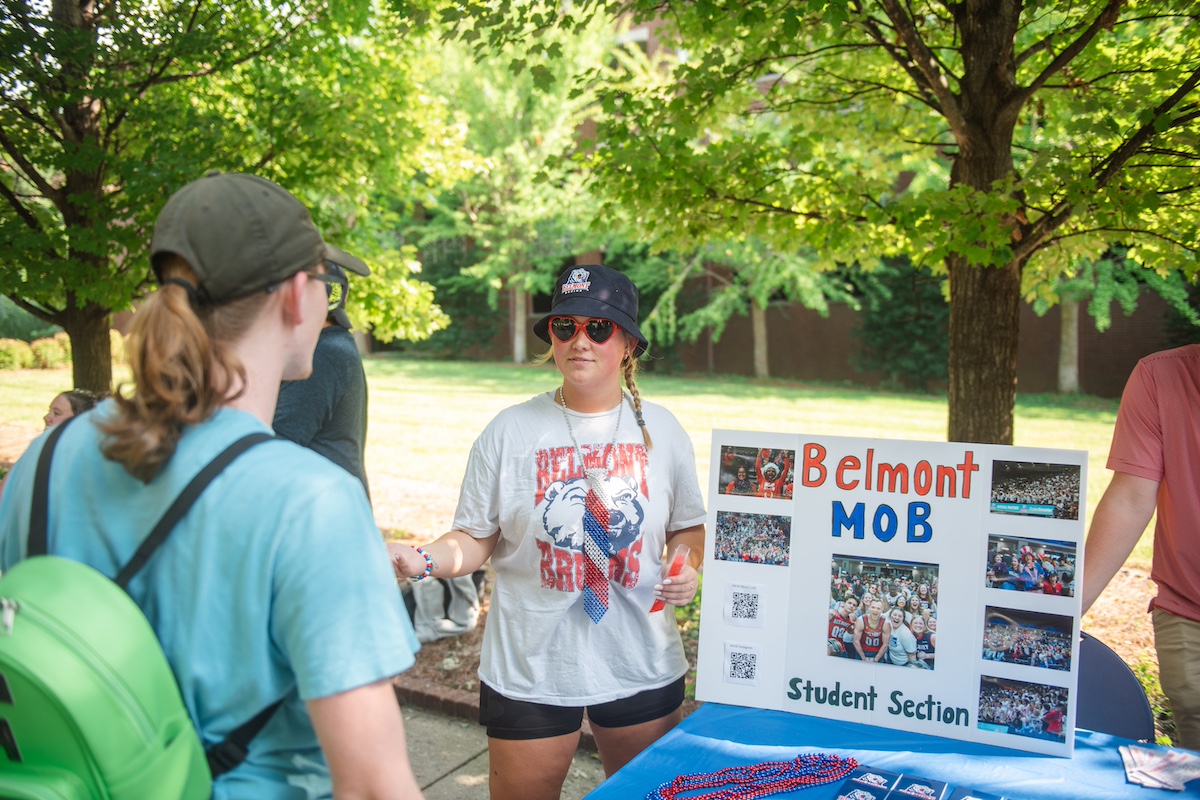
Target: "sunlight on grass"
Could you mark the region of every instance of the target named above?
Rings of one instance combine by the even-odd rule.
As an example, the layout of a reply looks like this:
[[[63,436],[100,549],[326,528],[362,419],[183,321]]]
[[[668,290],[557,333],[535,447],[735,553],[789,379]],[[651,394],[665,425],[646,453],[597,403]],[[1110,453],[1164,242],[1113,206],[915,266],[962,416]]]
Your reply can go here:
[[[365,362],[371,391],[371,433],[368,457],[369,474],[380,472],[408,481],[428,481],[434,475],[458,487],[472,441],[499,410],[559,385],[557,373],[551,368],[491,363],[416,361],[374,355]],[[780,431],[822,435],[945,441],[947,408],[944,397],[898,394],[779,381],[759,382],[741,378],[658,377],[646,374],[638,383],[644,399],[670,408],[692,437],[701,482],[706,486],[713,429]],[[1041,395],[1020,399],[1016,411],[1016,445],[1088,451],[1087,500],[1089,514],[1111,478],[1105,464],[1118,404],[1116,400]],[[1132,565],[1149,566],[1149,535],[1134,553]]]
[[[381,353],[364,359],[370,389],[370,432],[366,464],[374,492],[400,494],[404,503],[416,501],[453,507],[472,442],[498,411],[558,386],[558,373],[551,367],[457,361],[412,360]],[[706,491],[712,431],[718,429],[794,432],[817,435],[945,441],[947,408],[944,397],[732,377],[660,377],[647,374],[638,382],[644,399],[668,407],[692,437],[701,482]],[[1119,402],[1085,396],[1021,395],[1016,408],[1015,443],[1021,446],[1084,450],[1088,451],[1087,510],[1090,515],[1111,478],[1105,464]],[[50,399],[72,385],[70,369],[0,372],[0,423],[39,431]],[[1128,565],[1148,570],[1152,537],[1146,534],[1132,555]],[[128,381],[128,369],[117,367],[115,380]],[[399,527],[400,521],[380,519],[382,527]]]

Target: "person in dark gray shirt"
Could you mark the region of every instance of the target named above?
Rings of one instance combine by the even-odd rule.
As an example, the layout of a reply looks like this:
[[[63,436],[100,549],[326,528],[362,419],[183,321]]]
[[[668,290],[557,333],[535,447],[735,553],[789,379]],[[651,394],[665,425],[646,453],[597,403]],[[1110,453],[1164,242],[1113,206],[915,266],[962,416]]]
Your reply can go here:
[[[330,292],[342,292],[342,302],[328,316],[314,352],[312,375],[305,380],[285,382],[281,384],[273,425],[277,434],[321,454],[359,479],[369,499],[369,490],[364,461],[368,405],[367,386],[361,359],[344,308],[348,284],[345,270],[368,276],[369,268],[359,259],[346,259],[355,263],[337,264],[326,262],[329,273],[338,280],[326,284]]]

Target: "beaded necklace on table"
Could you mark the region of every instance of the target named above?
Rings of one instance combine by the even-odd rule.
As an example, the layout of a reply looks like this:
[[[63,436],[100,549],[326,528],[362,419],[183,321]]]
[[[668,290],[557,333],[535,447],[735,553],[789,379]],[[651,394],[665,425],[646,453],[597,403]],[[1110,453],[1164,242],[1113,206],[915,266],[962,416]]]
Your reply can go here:
[[[714,772],[679,776],[661,785],[647,796],[646,800],[753,800],[773,795],[830,783],[845,777],[859,765],[855,758],[843,759],[831,754],[812,753],[802,755],[790,761],[777,761],[727,768]],[[704,789],[717,790],[695,795],[689,794]]]

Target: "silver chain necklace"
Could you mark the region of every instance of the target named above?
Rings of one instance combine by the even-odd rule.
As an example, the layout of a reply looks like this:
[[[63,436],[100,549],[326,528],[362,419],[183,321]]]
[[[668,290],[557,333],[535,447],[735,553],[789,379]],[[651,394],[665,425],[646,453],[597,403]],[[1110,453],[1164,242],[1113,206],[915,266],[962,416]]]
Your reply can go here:
[[[579,467],[583,469],[589,483],[598,492],[602,491],[610,471],[614,464],[615,446],[619,433],[625,399],[624,390],[621,394],[621,400],[618,406],[618,413],[612,441],[607,450],[606,466],[584,469],[584,461],[582,451],[574,432],[565,402],[565,398],[561,385],[556,391],[558,403],[575,449]]]

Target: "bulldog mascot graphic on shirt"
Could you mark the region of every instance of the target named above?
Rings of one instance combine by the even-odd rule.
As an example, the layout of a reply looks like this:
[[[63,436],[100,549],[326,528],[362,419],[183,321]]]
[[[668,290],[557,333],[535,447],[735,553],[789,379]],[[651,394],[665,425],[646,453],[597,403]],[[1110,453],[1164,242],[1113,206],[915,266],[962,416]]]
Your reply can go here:
[[[644,506],[648,494],[645,484],[647,455],[644,445],[626,443],[606,446],[598,445],[592,450],[583,447],[585,467],[577,466],[573,447],[553,448],[538,453],[538,494],[536,500],[543,524],[537,543],[541,554],[541,582],[545,587],[571,593],[582,590],[585,534],[584,523],[589,494],[594,490],[584,468],[607,465],[608,469],[599,495],[606,495],[607,532],[609,579],[626,588],[634,588],[639,580]]]

